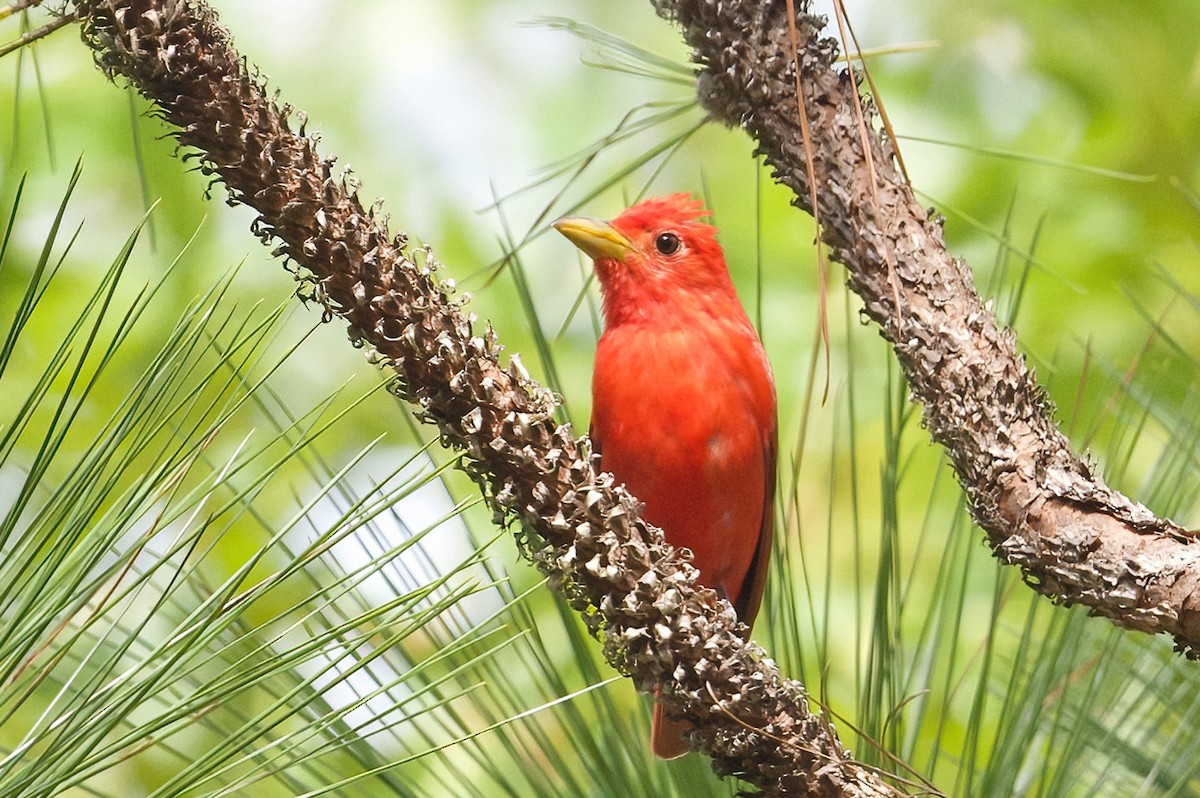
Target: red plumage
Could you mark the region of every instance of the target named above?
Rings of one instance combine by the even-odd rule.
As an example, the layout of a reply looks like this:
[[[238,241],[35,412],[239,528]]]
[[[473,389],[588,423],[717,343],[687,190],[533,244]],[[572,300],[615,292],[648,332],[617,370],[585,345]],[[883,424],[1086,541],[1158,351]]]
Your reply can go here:
[[[588,219],[562,219],[554,225],[593,258],[603,297],[604,332],[598,345],[593,378],[593,411],[590,434],[600,453],[602,467],[645,503],[644,519],[661,528],[670,544],[692,550],[702,585],[717,589],[734,604],[743,622],[752,624],[761,602],[771,544],[776,457],[776,411],[773,381],[763,347],[736,295],[714,227],[698,220],[707,213],[701,202],[684,193],[640,202],[608,224]],[[691,726],[667,719],[660,705],[656,706],[651,740],[655,754],[668,758],[688,752],[680,734]]]

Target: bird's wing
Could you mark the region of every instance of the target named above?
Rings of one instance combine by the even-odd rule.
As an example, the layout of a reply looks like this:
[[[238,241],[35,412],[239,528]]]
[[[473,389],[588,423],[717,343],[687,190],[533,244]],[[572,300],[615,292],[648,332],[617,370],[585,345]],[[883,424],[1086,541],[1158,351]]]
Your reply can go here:
[[[772,424],[769,434],[763,444],[764,472],[764,493],[759,534],[755,554],[734,605],[740,619],[748,625],[752,625],[759,608],[764,591],[773,539],[774,513],[773,509],[776,483],[777,437],[776,425]]]

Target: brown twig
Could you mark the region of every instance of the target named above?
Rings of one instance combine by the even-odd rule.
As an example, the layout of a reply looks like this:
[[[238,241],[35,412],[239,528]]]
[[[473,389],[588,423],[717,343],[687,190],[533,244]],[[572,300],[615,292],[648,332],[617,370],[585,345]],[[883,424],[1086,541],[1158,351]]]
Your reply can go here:
[[[52,21],[36,29],[30,30],[13,40],[0,46],[0,59],[5,56],[50,35],[56,31],[75,21],[76,18],[74,12],[57,17]],[[9,10],[22,10],[10,5]],[[27,5],[36,5],[36,3],[30,3]],[[1,12],[7,9],[0,9]]]
[[[27,9],[40,5],[44,0],[18,0],[5,6],[0,7],[0,20],[1,20]]]

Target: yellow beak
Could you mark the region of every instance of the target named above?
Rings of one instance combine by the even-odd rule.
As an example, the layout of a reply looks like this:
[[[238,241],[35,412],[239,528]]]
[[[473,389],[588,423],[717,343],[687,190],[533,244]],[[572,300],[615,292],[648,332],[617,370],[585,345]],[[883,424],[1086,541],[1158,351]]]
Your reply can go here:
[[[634,249],[632,242],[607,222],[585,217],[564,217],[554,222],[553,227],[594,260],[608,258],[623,261],[626,255]]]

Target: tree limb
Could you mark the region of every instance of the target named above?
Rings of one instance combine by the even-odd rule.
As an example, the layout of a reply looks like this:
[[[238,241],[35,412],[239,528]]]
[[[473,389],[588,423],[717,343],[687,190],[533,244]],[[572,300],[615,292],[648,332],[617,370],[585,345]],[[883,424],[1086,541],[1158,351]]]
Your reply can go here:
[[[639,518],[637,501],[594,467],[589,442],[554,422],[552,393],[532,381],[516,360],[505,368],[492,330],[476,336],[471,319],[434,275],[437,265],[428,251],[410,247],[403,235],[390,235],[385,219],[361,203],[349,178],[334,175],[334,160],[318,155],[316,138],[291,129],[292,108],[276,103],[202,0],[75,0],[84,39],[109,77],[121,77],[154,102],[182,145],[198,151],[202,171],[225,183],[231,198],[258,211],[253,230],[298,272],[302,297],[320,302],[327,317],[345,319],[353,345],[367,349],[372,360],[396,371],[395,393],[417,405],[423,418],[437,425],[445,442],[466,452],[465,464],[501,523],[518,521],[524,547],[604,643],[605,656],[645,693],[661,685],[664,702],[698,726],[692,742],[711,756],[718,773],[738,775],[768,795],[885,796],[900,794],[846,753],[825,718],[810,711],[804,685],[786,679],[747,635],[728,602],[694,584],[696,571]]]
[[[869,162],[855,105],[858,88],[852,76],[834,69],[837,44],[821,36],[824,20],[801,14],[799,58],[813,145],[821,233],[834,259],[846,266],[849,284],[893,347],[933,439],[946,448],[978,523],[986,532],[997,558],[1020,567],[1028,584],[1059,603],[1084,604],[1122,627],[1174,636],[1177,648],[1194,658],[1200,649],[1200,548],[1194,535],[1108,487],[1074,452],[1053,419],[1054,408],[1017,351],[1014,333],[1001,325],[976,291],[968,265],[946,252],[940,219],[923,210],[895,165],[893,144],[871,126],[873,111],[867,104]],[[661,15],[678,21],[701,69],[698,90],[705,108],[729,125],[742,127],[754,138],[778,180],[794,190],[794,204],[811,213],[808,173],[797,115],[796,76],[783,0],[652,0]]]

